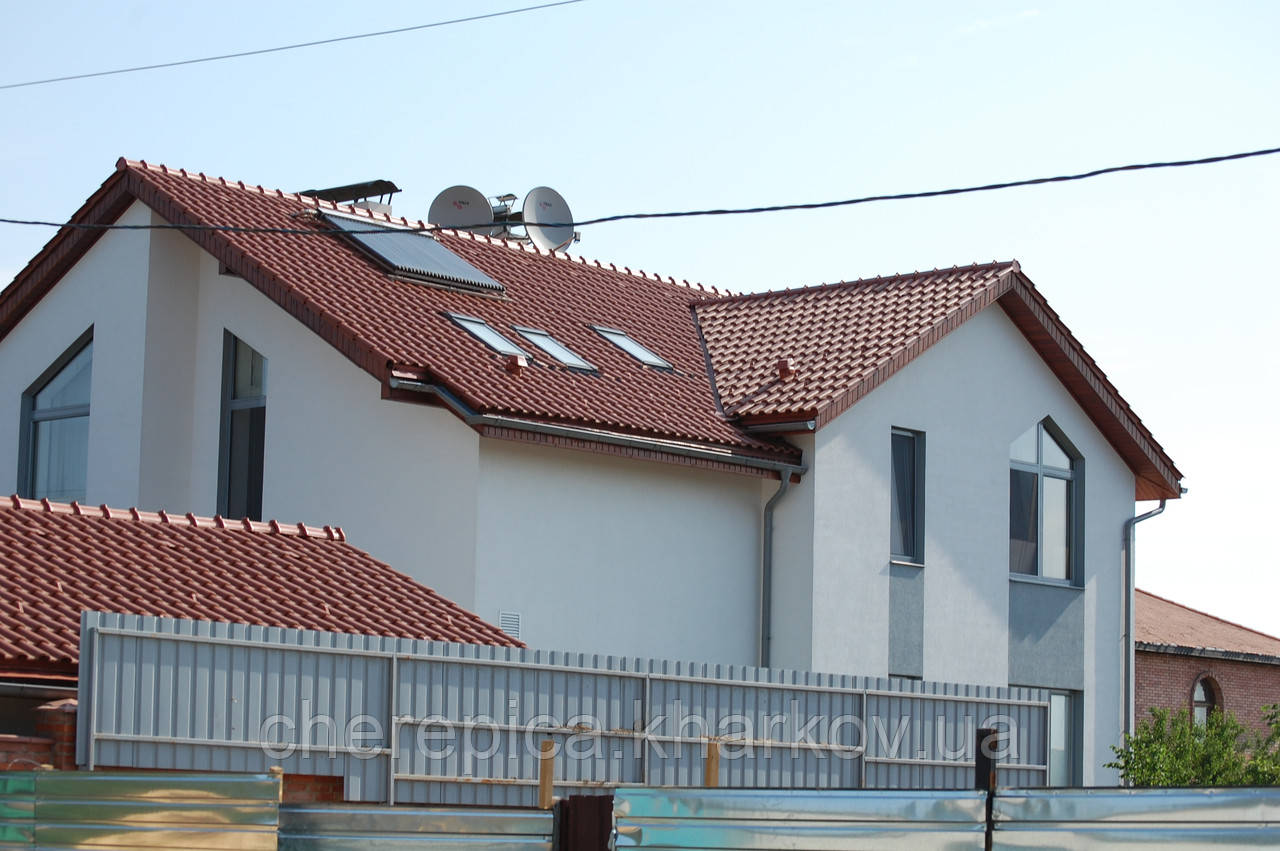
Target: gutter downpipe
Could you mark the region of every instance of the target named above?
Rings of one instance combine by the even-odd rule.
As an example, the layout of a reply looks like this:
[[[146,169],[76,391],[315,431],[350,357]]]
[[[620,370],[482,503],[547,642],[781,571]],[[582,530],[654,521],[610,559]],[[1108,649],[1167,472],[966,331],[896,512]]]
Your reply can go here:
[[[535,433],[553,435],[644,449],[682,456],[774,471],[779,475],[780,485],[763,509],[762,528],[761,585],[759,623],[760,642],[759,653],[760,668],[770,664],[772,615],[773,531],[774,509],[789,491],[792,476],[802,477],[809,470],[806,464],[797,465],[748,456],[739,456],[698,447],[623,435],[616,435],[569,427],[476,413],[444,388],[428,383],[391,377],[389,387],[434,396],[469,426],[487,425]]]
[[[759,625],[760,629],[759,667],[766,668],[771,664],[773,559],[774,512],[777,505],[788,493],[791,483],[791,472],[780,472],[780,485],[764,507],[762,519],[762,559]]]
[[[1135,588],[1134,553],[1136,541],[1136,525],[1164,512],[1167,499],[1161,499],[1158,507],[1140,515],[1127,519],[1124,524],[1123,547],[1124,669],[1124,734],[1128,736],[1133,734],[1135,717],[1135,680],[1134,676],[1135,654],[1134,626],[1135,616]]]

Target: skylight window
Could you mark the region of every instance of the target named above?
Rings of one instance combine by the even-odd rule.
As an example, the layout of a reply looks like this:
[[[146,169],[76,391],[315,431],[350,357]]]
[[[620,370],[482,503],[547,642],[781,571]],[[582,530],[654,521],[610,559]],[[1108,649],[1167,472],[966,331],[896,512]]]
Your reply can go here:
[[[472,317],[454,314],[449,314],[450,318],[471,334],[499,353],[505,355],[528,355],[525,351],[496,331],[483,320]]]
[[[671,369],[671,364],[636,341],[623,331],[600,326],[593,326],[597,332],[638,360],[647,365],[658,368]]]
[[[361,250],[388,268],[392,273],[429,282],[445,284],[471,290],[501,292],[505,289],[501,284],[455,254],[428,234],[406,228],[390,226],[368,219],[337,215],[325,212],[321,214],[325,221],[345,231]]]
[[[518,326],[512,326],[524,337],[548,355],[567,367],[584,370],[595,370],[594,366],[576,354],[544,331]]]

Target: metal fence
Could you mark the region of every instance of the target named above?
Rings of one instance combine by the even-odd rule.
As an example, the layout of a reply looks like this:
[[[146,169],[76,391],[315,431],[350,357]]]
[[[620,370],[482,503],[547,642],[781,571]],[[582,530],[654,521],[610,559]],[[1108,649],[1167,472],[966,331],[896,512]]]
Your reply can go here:
[[[706,782],[708,743],[715,740],[719,767],[712,782],[731,788],[963,788],[971,782],[975,728],[993,725],[1007,734],[999,768],[1002,785],[1033,787],[1045,782],[1047,691],[982,687],[479,646],[126,615],[84,613],[82,620],[77,757],[81,765],[260,772],[275,764],[290,773],[343,776],[347,800],[531,807],[536,801],[541,742],[555,742],[555,791],[580,794],[631,786],[697,786]]]
[[[423,848],[431,850],[493,848],[503,851],[551,851],[553,840],[553,813],[549,811],[467,808],[460,809],[387,807],[376,805],[283,805],[280,810],[278,851],[345,851],[356,847],[370,851]]]
[[[1061,849],[1172,849],[1280,847],[1280,789],[1098,789],[996,790],[988,819],[985,792],[880,790],[833,791],[677,789],[620,789],[614,799],[614,844],[615,848],[712,849],[925,849]]]
[[[275,850],[280,779],[268,776],[116,773],[39,771],[35,772],[0,772],[0,849],[46,849],[115,848],[148,849],[239,849],[267,851]]]

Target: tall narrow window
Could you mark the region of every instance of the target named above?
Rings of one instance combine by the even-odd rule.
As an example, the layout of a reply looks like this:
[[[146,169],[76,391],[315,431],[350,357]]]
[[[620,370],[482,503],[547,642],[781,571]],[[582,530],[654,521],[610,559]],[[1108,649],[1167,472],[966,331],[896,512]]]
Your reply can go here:
[[[1193,719],[1196,724],[1202,726],[1206,724],[1210,715],[1217,706],[1217,693],[1211,680],[1207,677],[1202,677],[1196,681],[1193,691],[1192,702],[1192,709]]]
[[[1073,769],[1075,742],[1072,698],[1070,694],[1063,692],[1050,692],[1049,721],[1048,786],[1061,787],[1072,785],[1074,778]]]
[[[1079,474],[1077,462],[1043,422],[1034,426],[1012,443],[1010,451],[1010,572],[1062,580],[1073,580],[1073,568],[1076,514],[1075,505]]]
[[[224,336],[222,419],[221,425],[218,512],[225,518],[261,520],[265,437],[266,389],[266,358],[227,331]]]
[[[923,563],[924,479],[924,433],[894,428],[891,437],[892,471],[891,486],[891,513],[890,542],[891,556],[896,560]]]
[[[56,360],[22,397],[22,426],[18,491],[29,498],[84,502],[86,494],[92,362],[92,328]]]

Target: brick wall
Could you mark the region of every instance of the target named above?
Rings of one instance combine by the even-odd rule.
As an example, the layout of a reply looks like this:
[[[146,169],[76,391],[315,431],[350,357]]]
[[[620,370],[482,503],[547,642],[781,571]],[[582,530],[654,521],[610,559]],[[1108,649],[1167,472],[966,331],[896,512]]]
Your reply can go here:
[[[1265,705],[1280,703],[1280,665],[1219,659],[1137,650],[1135,654],[1135,715],[1139,722],[1149,717],[1149,708],[1160,707],[1173,711],[1191,708],[1192,692],[1197,679],[1208,675],[1217,684],[1219,705],[1251,730],[1263,731],[1262,710]]]
[[[337,776],[290,774],[285,773],[282,779],[282,802],[287,803],[337,803],[344,801],[344,788],[343,777]]]
[[[76,770],[75,756],[77,699],[69,698],[41,705],[34,710],[36,731],[38,735],[52,741],[52,764],[56,770]]]
[[[0,734],[0,771],[29,771],[52,763],[53,740],[47,738],[23,736],[8,734]]]

